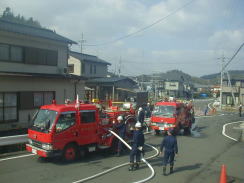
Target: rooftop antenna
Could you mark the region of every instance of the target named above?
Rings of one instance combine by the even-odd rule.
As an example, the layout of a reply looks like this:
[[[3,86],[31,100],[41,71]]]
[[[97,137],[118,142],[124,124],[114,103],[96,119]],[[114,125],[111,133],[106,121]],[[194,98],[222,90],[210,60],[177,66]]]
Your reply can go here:
[[[80,42],[79,40],[80,44],[81,54],[82,57],[83,49],[83,43],[87,42],[86,41],[86,39],[85,41],[83,37],[83,33],[82,31],[82,36]]]

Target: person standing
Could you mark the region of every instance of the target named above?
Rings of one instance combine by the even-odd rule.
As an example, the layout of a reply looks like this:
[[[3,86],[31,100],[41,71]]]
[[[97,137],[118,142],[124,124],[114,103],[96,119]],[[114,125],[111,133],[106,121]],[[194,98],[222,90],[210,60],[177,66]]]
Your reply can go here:
[[[242,114],[242,104],[240,104],[239,109],[239,115],[241,118]]]
[[[143,127],[145,117],[145,113],[142,107],[141,106],[138,110],[138,120],[142,125]]]
[[[149,118],[151,117],[151,107],[150,103],[147,103],[146,112],[146,117]]]
[[[141,155],[143,151],[144,141],[145,143],[144,135],[141,129],[142,127],[141,123],[139,122],[138,121],[135,125],[135,129],[133,133],[133,142],[132,149],[130,153],[130,164],[129,171],[132,171],[139,168],[139,164],[141,159]],[[136,158],[136,163],[135,161]]]
[[[168,136],[165,137],[162,141],[160,147],[160,153],[161,155],[164,149],[163,167],[163,174],[166,175],[166,167],[169,161],[170,165],[170,174],[174,173],[173,172],[174,162],[175,154],[178,154],[178,149],[177,140],[175,136],[173,136],[173,129],[169,129],[167,132]]]
[[[115,125],[115,127],[118,131],[118,135],[123,139],[125,138],[126,132],[126,123],[124,121],[123,116],[118,116],[117,118],[118,124]],[[123,144],[119,139],[118,143],[117,156],[120,156],[123,150]]]
[[[209,109],[207,105],[204,112],[205,117],[207,115],[208,111],[208,110]]]

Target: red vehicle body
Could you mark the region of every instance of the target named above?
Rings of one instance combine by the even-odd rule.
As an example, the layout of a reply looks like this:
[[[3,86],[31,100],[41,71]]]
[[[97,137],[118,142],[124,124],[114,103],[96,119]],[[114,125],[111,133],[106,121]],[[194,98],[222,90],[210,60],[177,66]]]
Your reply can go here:
[[[174,128],[176,132],[179,132],[183,128],[185,133],[190,133],[190,129],[192,124],[192,107],[188,107],[186,104],[179,102],[158,102],[156,103],[155,103],[151,118],[151,123],[150,127],[155,131],[155,134],[159,134],[161,132],[165,132],[170,128]]]
[[[44,157],[63,156],[67,160],[73,160],[84,154],[86,152],[94,151],[100,148],[113,148],[115,140],[115,137],[107,130],[113,127],[113,123],[110,121],[115,121],[117,117],[116,114],[111,117],[110,118],[111,114],[103,113],[98,109],[96,105],[90,104],[85,104],[79,103],[78,106],[74,103],[58,105],[54,103],[54,104],[42,106],[37,114],[33,120],[33,126],[28,129],[28,134],[29,142],[26,146],[27,151],[31,152],[39,156]],[[129,118],[132,119],[133,122],[133,118]]]

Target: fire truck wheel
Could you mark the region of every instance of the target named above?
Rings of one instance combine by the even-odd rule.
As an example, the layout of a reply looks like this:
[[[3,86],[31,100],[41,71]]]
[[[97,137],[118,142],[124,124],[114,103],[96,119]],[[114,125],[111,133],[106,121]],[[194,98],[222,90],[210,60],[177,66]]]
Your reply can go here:
[[[185,127],[184,130],[184,135],[190,135],[191,133],[190,127]]]
[[[66,162],[70,162],[76,160],[79,156],[78,148],[77,145],[73,144],[68,144],[64,149],[63,154],[63,158]]]

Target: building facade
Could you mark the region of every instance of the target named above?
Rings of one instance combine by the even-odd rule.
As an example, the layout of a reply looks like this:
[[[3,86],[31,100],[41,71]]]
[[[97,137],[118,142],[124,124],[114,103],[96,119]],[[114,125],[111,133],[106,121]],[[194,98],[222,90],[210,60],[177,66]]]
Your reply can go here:
[[[223,80],[222,97],[222,104],[225,105],[233,105],[244,104],[244,80],[240,79],[233,79],[229,81],[231,82],[230,84],[228,80]],[[232,94],[233,92],[233,96]],[[234,99],[233,97],[234,95]]]
[[[183,97],[184,95],[184,86],[182,82],[178,81],[165,81],[165,91],[168,96],[173,97],[180,98],[178,97]]]
[[[108,66],[111,65],[111,64],[95,56],[81,53],[71,51],[70,53],[70,57],[68,61],[69,67],[69,73],[74,74],[80,76],[84,76],[88,78],[92,78],[107,77],[108,71]]]
[[[14,23],[6,21],[0,20],[0,131],[22,128],[27,128],[31,123],[31,119],[33,115],[41,105],[50,104],[54,98],[59,103],[64,103],[65,99],[75,99],[76,94],[78,94],[82,97],[84,97],[84,86],[85,78],[67,74],[69,52],[68,46],[75,43],[75,42],[57,34],[50,30]]]

